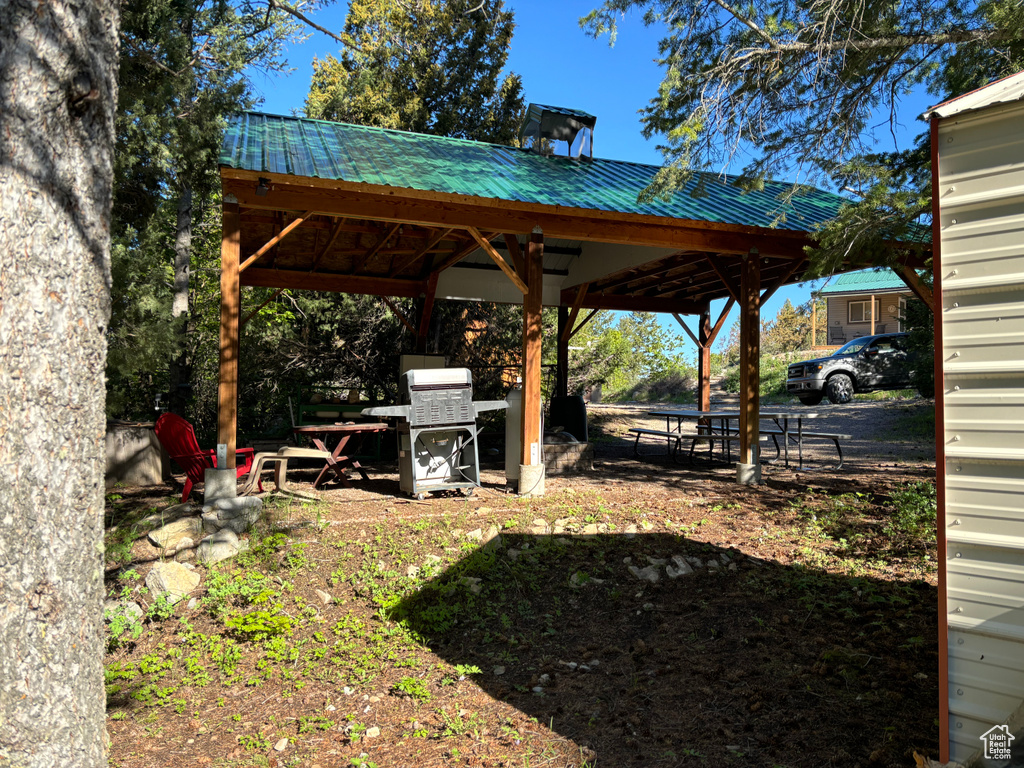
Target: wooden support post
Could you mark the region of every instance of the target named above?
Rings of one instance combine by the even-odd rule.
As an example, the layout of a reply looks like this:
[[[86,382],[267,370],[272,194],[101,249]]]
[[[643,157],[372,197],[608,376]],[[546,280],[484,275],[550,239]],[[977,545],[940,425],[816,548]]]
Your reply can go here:
[[[816,328],[817,324],[816,319],[816,309],[817,299],[816,295],[812,291],[811,298],[811,307],[812,311],[811,316],[811,347],[812,349],[816,347]]]
[[[568,359],[569,335],[572,329],[568,329],[569,308],[562,304],[558,309],[557,356],[555,396],[564,397],[568,395]]]
[[[416,339],[416,354],[422,355],[426,354],[428,330],[437,288],[439,272],[432,272],[428,278],[423,304],[420,315],[418,329]]]
[[[698,340],[698,410],[710,411],[710,380],[711,376],[710,361],[711,346],[713,341],[710,308],[710,301],[706,301],[703,305],[699,317]]]
[[[540,432],[541,408],[542,285],[543,275],[543,234],[537,227],[531,235],[526,254],[526,288],[523,301],[523,369],[521,447],[521,466],[538,466],[541,462],[541,436]]]
[[[740,306],[741,335],[740,342],[740,373],[741,377],[740,400],[740,463],[749,464],[755,463],[754,448],[758,443],[759,433],[760,292],[760,254],[753,248],[750,253],[743,259],[740,290],[741,297]]]
[[[222,207],[221,299],[218,422],[218,444],[227,444],[227,459],[225,468],[236,468],[237,405],[239,361],[240,269],[240,216],[238,204],[225,202]]]

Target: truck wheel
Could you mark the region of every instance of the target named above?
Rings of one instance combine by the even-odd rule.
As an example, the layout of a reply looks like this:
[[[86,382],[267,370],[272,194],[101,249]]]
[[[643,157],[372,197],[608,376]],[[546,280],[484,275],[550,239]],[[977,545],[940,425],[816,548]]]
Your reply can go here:
[[[823,392],[819,390],[797,396],[803,405],[813,406],[817,405],[823,400]]]
[[[829,400],[833,404],[844,404],[849,402],[853,399],[854,389],[853,382],[849,375],[841,373],[837,373],[828,379],[825,389],[826,394]]]

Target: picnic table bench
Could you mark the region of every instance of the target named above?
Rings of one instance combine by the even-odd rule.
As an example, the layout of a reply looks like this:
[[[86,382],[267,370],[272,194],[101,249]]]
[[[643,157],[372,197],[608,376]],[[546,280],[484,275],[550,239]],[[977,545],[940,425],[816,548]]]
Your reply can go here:
[[[669,455],[677,462],[680,447],[685,440],[690,442],[689,456],[691,463],[697,443],[706,443],[712,456],[715,443],[719,444],[726,449],[727,461],[731,460],[731,445],[740,440],[740,434],[730,429],[729,422],[739,420],[739,411],[711,411],[677,410],[673,411],[652,411],[649,415],[666,417],[666,429],[662,430],[643,427],[629,428],[629,432],[636,435],[633,451],[635,457],[640,458],[639,444],[642,437],[666,438]],[[808,432],[803,429],[803,419],[818,418],[818,413],[805,411],[789,412],[763,412],[759,414],[762,419],[771,419],[777,427],[759,428],[759,440],[764,441],[771,437],[776,451],[775,456],[764,463],[773,463],[784,455],[785,465],[789,467],[789,447],[791,443],[797,446],[799,469],[803,470],[803,442],[805,438],[831,440],[835,445],[839,461],[832,469],[842,469],[844,459],[840,440],[851,439],[851,435],[820,431]],[[683,419],[697,419],[697,431],[690,433],[682,432]],[[796,429],[789,428],[791,419],[796,421]],[[779,436],[783,437],[783,445],[779,445]],[[671,423],[672,419],[676,420],[675,429]],[[713,422],[718,421],[717,430]]]

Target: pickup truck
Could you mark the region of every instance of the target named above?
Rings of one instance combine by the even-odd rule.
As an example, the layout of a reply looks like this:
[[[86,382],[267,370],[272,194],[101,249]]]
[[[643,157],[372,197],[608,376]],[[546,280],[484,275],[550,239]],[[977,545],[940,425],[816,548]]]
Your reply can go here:
[[[906,332],[862,337],[852,340],[829,356],[790,364],[787,375],[787,393],[797,396],[804,405],[818,405],[825,396],[833,404],[849,403],[855,393],[883,390],[911,388],[912,364],[908,351]]]

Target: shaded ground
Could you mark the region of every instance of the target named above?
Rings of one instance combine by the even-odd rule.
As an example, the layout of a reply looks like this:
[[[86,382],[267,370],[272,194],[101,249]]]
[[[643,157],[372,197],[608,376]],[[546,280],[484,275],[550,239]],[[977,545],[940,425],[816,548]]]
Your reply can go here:
[[[137,626],[115,627],[107,662],[111,765],[462,766],[910,766],[913,751],[937,754],[937,662],[934,521],[925,484],[935,474],[928,435],[917,436],[921,405],[859,404],[825,417],[874,426],[851,442],[849,468],[839,473],[767,469],[763,487],[737,487],[731,470],[625,458],[631,447],[616,435],[642,416],[631,409],[591,409],[600,458],[594,474],[549,479],[547,496],[531,500],[504,495],[499,471],[485,471],[485,488],[469,499],[452,496],[416,502],[398,498],[397,477],[382,466],[356,488],[324,491],[314,500],[268,497],[269,523],[252,534],[249,553],[209,569],[203,567],[195,605],[165,609],[140,591],[142,579],[157,555],[133,520],[169,504],[172,489],[119,489],[108,505],[109,591],[144,603],[150,614]]]

